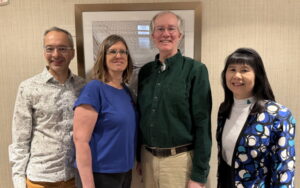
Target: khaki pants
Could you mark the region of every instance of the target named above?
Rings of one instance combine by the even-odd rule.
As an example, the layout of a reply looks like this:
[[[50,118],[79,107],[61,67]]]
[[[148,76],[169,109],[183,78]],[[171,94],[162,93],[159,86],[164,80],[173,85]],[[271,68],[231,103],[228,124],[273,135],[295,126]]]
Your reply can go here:
[[[143,178],[145,188],[183,188],[187,187],[187,184],[190,179],[190,175],[192,166],[192,151],[180,153],[174,156],[164,157],[155,157],[143,147],[142,148],[141,162],[142,166]]]
[[[67,181],[55,182],[54,183],[50,182],[38,182],[32,181],[28,179],[26,179],[26,182],[27,188],[76,188],[75,184],[75,180],[74,178]]]

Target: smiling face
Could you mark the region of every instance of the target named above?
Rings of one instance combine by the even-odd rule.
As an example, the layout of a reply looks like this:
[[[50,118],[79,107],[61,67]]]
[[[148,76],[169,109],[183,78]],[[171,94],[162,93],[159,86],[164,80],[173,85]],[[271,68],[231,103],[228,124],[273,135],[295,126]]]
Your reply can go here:
[[[72,48],[69,40],[67,34],[66,34],[62,32],[54,31],[50,31],[44,38],[44,45],[45,49],[44,52],[44,56],[46,59],[48,63],[49,68],[49,72],[54,75],[57,74],[68,74],[69,66],[71,60],[73,59],[74,55],[74,49]]]
[[[111,75],[117,73],[123,73],[123,71],[127,68],[128,64],[128,58],[127,51],[126,47],[123,42],[117,42],[108,49],[106,53],[106,64],[108,72]]]
[[[255,74],[253,68],[246,64],[230,64],[227,69],[226,72],[226,84],[229,89],[233,94],[236,99],[244,99],[253,96],[253,91],[252,93],[255,83]]]
[[[156,18],[154,22],[153,29],[152,38],[155,45],[159,50],[160,54],[163,55],[170,57],[176,54],[182,35],[179,30],[178,25],[178,20],[177,18],[174,14],[168,13],[160,15]]]

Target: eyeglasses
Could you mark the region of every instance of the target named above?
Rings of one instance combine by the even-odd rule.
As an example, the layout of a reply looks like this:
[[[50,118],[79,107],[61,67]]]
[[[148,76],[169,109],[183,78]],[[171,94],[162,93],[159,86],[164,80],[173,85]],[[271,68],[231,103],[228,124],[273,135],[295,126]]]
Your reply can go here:
[[[166,28],[164,27],[159,26],[154,28],[154,32],[159,33],[157,34],[161,34],[165,32],[166,29],[168,32],[168,33],[172,34],[176,31],[177,31],[178,28],[175,26],[171,26]]]
[[[112,55],[117,56],[118,52],[121,56],[125,56],[128,55],[128,51],[126,50],[122,50],[110,49],[112,50],[108,50],[106,54],[108,55]]]
[[[45,46],[44,49],[47,54],[52,54],[55,50],[56,48],[57,52],[64,54],[68,52],[68,50],[74,49],[72,47],[64,46]]]

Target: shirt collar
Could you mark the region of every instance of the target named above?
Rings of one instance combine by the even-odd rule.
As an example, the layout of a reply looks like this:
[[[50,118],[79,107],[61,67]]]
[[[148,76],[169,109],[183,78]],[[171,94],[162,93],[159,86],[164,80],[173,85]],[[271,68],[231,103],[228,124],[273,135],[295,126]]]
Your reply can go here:
[[[54,77],[49,71],[48,68],[49,70],[48,66],[46,66],[43,71],[42,74],[42,82],[46,83],[49,82],[58,82]],[[67,80],[66,79],[66,83],[68,80],[73,80],[75,75],[72,73],[70,69],[69,70],[69,76]]]
[[[174,66],[176,66],[174,65],[181,62],[177,60],[180,59],[181,59],[182,55],[179,49],[178,49],[177,53],[173,56],[168,58],[165,60],[165,64],[167,68]],[[156,67],[160,67],[162,66],[162,62],[159,61],[159,55],[161,54],[157,54],[155,57],[155,67],[158,68]]]
[[[253,96],[248,98],[242,99],[238,99],[234,98],[234,104],[237,105],[241,106],[242,105],[247,105],[245,106],[253,104],[255,102],[255,98]]]

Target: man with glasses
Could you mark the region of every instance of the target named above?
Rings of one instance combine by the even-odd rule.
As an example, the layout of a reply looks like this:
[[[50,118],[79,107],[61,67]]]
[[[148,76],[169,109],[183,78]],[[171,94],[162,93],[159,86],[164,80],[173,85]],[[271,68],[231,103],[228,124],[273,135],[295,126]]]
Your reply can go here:
[[[142,67],[139,74],[138,93],[138,105],[140,113],[140,123],[142,148],[141,157],[141,164],[144,183],[146,188],[204,188],[209,171],[209,162],[211,150],[211,110],[212,104],[210,87],[207,69],[205,65],[190,58],[183,56],[178,49],[179,43],[183,36],[183,27],[182,19],[177,15],[172,12],[166,11],[158,13],[151,22],[152,39],[159,52],[154,61],[149,63]]]
[[[73,114],[73,105],[79,94],[80,90],[84,84],[83,79],[71,73],[69,65],[74,56],[74,46],[72,36],[68,31],[55,27],[48,29],[44,34],[44,56],[47,61],[47,64],[43,72],[22,82],[19,87],[16,99],[12,128],[12,143],[9,147],[10,160],[12,167],[12,175],[13,183],[15,188],[32,188],[55,187],[74,188],[75,186],[73,162],[74,164],[74,148],[72,140]]]

